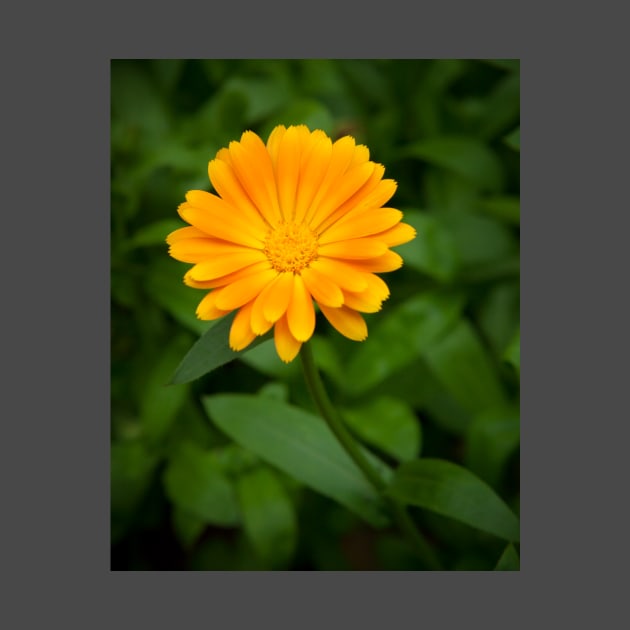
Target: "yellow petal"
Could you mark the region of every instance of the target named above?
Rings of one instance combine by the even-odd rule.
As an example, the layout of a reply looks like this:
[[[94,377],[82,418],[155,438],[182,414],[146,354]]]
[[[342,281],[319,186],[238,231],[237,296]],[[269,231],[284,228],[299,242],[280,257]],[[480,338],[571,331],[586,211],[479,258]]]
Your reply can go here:
[[[242,250],[232,253],[222,255],[218,255],[211,259],[207,259],[195,265],[189,272],[192,279],[200,281],[207,280],[212,280],[217,278],[234,272],[253,264],[260,262],[265,262],[266,258],[262,251],[246,248],[242,248]]]
[[[227,164],[231,166],[232,164],[232,160],[229,151],[230,150],[226,148],[222,148],[217,151],[216,155],[216,159],[224,161]]]
[[[303,152],[300,166],[299,183],[296,196],[295,207],[295,221],[299,223],[303,221],[316,194],[320,188],[329,167],[332,153],[332,141],[326,136],[313,131],[312,138],[312,145]]]
[[[278,125],[273,129],[268,138],[266,145],[274,170],[276,167],[278,156],[279,146],[282,139],[287,130],[284,125]]]
[[[251,329],[250,322],[250,318],[253,302],[251,300],[249,303],[240,308],[234,319],[230,329],[229,338],[229,345],[232,350],[239,351],[245,348],[254,340],[256,336]]]
[[[320,234],[318,241],[320,245],[332,242],[363,237],[370,235],[376,235],[395,226],[402,218],[403,215],[401,211],[391,208],[380,208],[369,212],[366,212],[354,219],[345,220],[344,218],[341,219],[326,230]]]
[[[214,258],[247,252],[260,251],[219,240],[208,237],[203,238],[191,238],[178,240],[171,245],[169,249],[169,254],[174,258],[183,262],[196,263],[202,262],[211,258]]]
[[[235,282],[217,290],[218,295],[216,302],[217,307],[226,310],[232,310],[245,304],[251,300],[270,282],[277,276],[277,271],[270,269],[261,272],[249,275]]]
[[[384,179],[379,182],[377,186],[360,201],[358,205],[361,208],[377,208],[383,206],[395,194],[397,187],[396,181],[392,179]]]
[[[316,269],[312,266],[301,271],[301,276],[310,294],[315,298],[318,303],[327,305],[333,307],[337,307],[343,305],[343,294],[339,286],[324,274]]]
[[[216,191],[226,202],[230,204],[240,212],[247,221],[251,221],[258,231],[266,232],[268,225],[243,188],[232,167],[222,160],[216,159],[209,162],[208,169],[209,177]]]
[[[360,294],[369,301],[384,301],[391,295],[388,287],[384,280],[378,276],[372,273],[366,273],[365,277],[368,283],[368,287]]]
[[[267,295],[273,284],[273,282],[271,282],[263,289],[253,302],[253,306],[251,316],[251,327],[253,332],[257,335],[261,335],[267,332],[273,325],[273,323],[265,318],[263,312],[263,306]]]
[[[234,282],[246,276],[272,268],[268,261],[264,261],[250,265],[232,273],[221,276],[211,280],[195,280],[191,275],[192,268],[184,276],[184,283],[188,286],[201,289],[208,289],[221,287]]]
[[[301,347],[302,343],[294,338],[289,329],[287,322],[286,316],[280,319],[275,325],[274,330],[274,339],[276,350],[281,360],[287,363],[293,360],[297,355]]]
[[[231,142],[229,146],[230,155],[234,169],[241,184],[258,209],[270,225],[276,225],[281,219],[274,173],[270,156],[261,139],[250,131],[243,134],[240,142]]]
[[[220,318],[231,311],[217,308],[216,305],[217,291],[212,291],[203,298],[196,309],[196,314],[199,319],[204,320],[212,320]]]
[[[381,309],[382,302],[388,298],[390,293],[386,283],[379,277],[371,273],[366,273],[364,276],[369,285],[363,292],[352,292],[344,291],[344,304],[348,307],[355,310],[368,313],[377,312]]]
[[[308,341],[314,332],[315,326],[315,313],[311,296],[307,290],[301,275],[296,275],[292,277],[294,283],[292,297],[287,312],[287,320],[290,331],[295,339],[302,342]]]
[[[356,239],[340,241],[319,246],[318,249],[318,254],[322,256],[345,259],[365,259],[377,257],[382,255],[387,251],[387,247],[384,243],[371,238],[360,238]]]
[[[283,316],[287,309],[291,298],[293,287],[293,272],[283,272],[274,280],[273,284],[266,293],[262,307],[263,316],[268,321],[275,322]]]
[[[351,168],[358,165],[369,161],[369,157],[370,155],[368,147],[364,145],[356,145],[352,160],[349,166]]]
[[[347,292],[344,292],[344,302],[347,307],[356,311],[367,313],[374,313],[380,311],[382,307],[382,302],[370,302],[363,298],[359,294]]]
[[[364,185],[316,227],[317,231],[321,233],[341,218],[349,214],[356,214],[357,208],[362,212],[366,209],[363,205],[363,200],[369,199],[371,194],[381,185],[381,181],[385,172],[385,168],[380,164],[375,164],[373,173]]]
[[[349,170],[342,176],[337,179],[334,186],[330,188],[309,221],[310,225],[314,227],[318,226],[329,216],[358,191],[368,180],[374,171],[375,165],[372,161],[359,165]]]
[[[276,179],[281,212],[285,220],[293,220],[294,214],[296,194],[298,183],[301,148],[299,141],[299,130],[293,126],[287,129],[279,144],[276,168]]]
[[[320,304],[321,311],[334,328],[343,335],[350,339],[357,341],[363,341],[367,336],[367,326],[362,316],[357,312],[345,306],[338,308],[331,308]]]
[[[168,252],[170,256],[179,261],[189,263],[198,263],[208,259],[212,254],[211,243],[213,239],[207,238],[189,238],[177,240],[169,247]]]
[[[333,143],[327,171],[319,186],[316,194],[310,205],[310,209],[306,216],[307,223],[311,224],[313,216],[316,214],[319,207],[329,193],[329,189],[333,190],[339,179],[347,170],[354,154],[355,142],[353,138],[346,136]]]
[[[351,261],[351,265],[356,269],[368,272],[374,272],[378,273],[394,271],[400,268],[403,263],[402,257],[394,251],[389,250],[384,254],[376,258],[364,260],[355,260]]]
[[[264,242],[265,234],[258,232],[249,225],[238,215],[238,211],[221,199],[213,195],[206,193],[213,201],[203,206],[199,205],[200,196],[187,194],[196,201],[181,204],[177,210],[183,219],[209,236],[250,247],[261,248]]]
[[[207,234],[197,228],[191,226],[187,226],[178,229],[170,233],[166,238],[166,243],[170,245],[180,240],[192,238],[207,237]]]
[[[413,240],[417,234],[415,228],[408,224],[400,223],[389,229],[377,235],[379,240],[381,240],[386,243],[390,248]]]
[[[318,260],[311,263],[311,269],[324,275],[327,279],[343,289],[356,292],[364,291],[367,287],[367,282],[362,272],[357,270],[355,266],[345,263],[342,261],[320,257]]]
[[[344,216],[344,220],[356,219],[365,212],[370,212],[382,206],[392,197],[396,190],[397,184],[394,180],[390,179],[380,180],[374,186],[374,181],[372,178],[357,194],[333,213],[320,225],[316,227],[317,231],[321,233]]]

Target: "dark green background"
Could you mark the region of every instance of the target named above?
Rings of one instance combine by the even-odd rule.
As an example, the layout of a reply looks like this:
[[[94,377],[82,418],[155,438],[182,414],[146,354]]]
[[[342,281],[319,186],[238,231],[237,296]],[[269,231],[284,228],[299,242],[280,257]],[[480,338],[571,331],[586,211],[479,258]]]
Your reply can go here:
[[[393,528],[372,526],[354,512],[271,464],[222,430],[226,418],[213,416],[205,396],[227,392],[257,395],[260,410],[287,402],[312,411],[297,359],[287,367],[277,358],[271,341],[192,383],[165,387],[186,352],[210,324],[196,320],[194,310],[204,293],[182,285],[186,266],[168,257],[164,237],[181,224],[175,210],[189,188],[210,189],[206,165],[219,149],[251,128],[264,138],[275,125],[305,123],[334,137],[351,133],[400,185],[391,202],[418,231],[418,239],[397,249],[406,260],[403,269],[383,276],[392,292],[381,313],[366,316],[370,336],[361,344],[340,337],[320,316],[316,330],[315,351],[331,396],[360,440],[394,469],[404,461],[442,459],[460,465],[488,484],[517,515],[519,511],[519,219],[519,64],[517,60],[452,60],[113,60],[111,67],[111,293],[112,297],[111,372],[111,515],[112,569],[128,570],[292,569],[296,570],[423,569]],[[499,537],[428,509],[413,507],[411,513],[449,570],[517,568],[516,550]]]

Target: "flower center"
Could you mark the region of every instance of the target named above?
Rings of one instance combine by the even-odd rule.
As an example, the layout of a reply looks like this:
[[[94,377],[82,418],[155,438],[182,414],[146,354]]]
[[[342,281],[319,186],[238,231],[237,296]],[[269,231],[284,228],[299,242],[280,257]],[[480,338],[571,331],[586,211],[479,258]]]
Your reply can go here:
[[[282,272],[292,271],[298,273],[317,257],[317,235],[308,228],[305,224],[283,223],[268,234],[265,243],[264,252],[275,269]]]

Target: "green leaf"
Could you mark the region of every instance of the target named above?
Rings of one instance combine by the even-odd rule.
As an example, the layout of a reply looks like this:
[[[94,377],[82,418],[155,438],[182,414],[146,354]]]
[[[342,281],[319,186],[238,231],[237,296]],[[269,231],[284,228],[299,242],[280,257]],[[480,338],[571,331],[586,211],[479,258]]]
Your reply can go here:
[[[251,451],[240,446],[230,441],[230,443],[212,449],[208,456],[216,465],[220,471],[232,479],[240,476],[255,468],[259,468],[261,462],[260,458]],[[207,416],[204,416],[208,425]],[[222,433],[220,438],[224,439]]]
[[[477,186],[464,177],[443,169],[429,165],[424,172],[423,187],[426,200],[426,206],[436,218],[443,213],[452,213],[459,214],[472,212],[482,194]]]
[[[481,412],[486,409],[503,405],[507,401],[493,363],[475,331],[467,321],[461,319],[449,332],[425,349],[423,356],[437,378],[459,403],[466,409],[473,413]]]
[[[228,342],[230,328],[236,313],[234,312],[218,320],[192,347],[178,366],[171,380],[172,384],[185,383],[194,380],[223,365],[241,356],[245,352],[259,345],[271,337],[271,332],[254,340],[246,350],[237,353],[231,349]]]
[[[504,355],[505,360],[516,368],[518,374],[520,375],[520,327],[519,329],[506,349]]]
[[[312,489],[340,503],[375,526],[382,526],[388,523],[383,511],[382,500],[341,446],[322,419],[293,406],[278,401],[251,395],[221,394],[203,398],[203,403],[211,419],[225,434],[244,447],[249,449],[266,461]],[[389,471],[384,464],[366,452],[368,459],[386,475]]]
[[[501,359],[507,347],[512,340],[519,325],[520,315],[520,283],[516,279],[511,281],[498,283],[493,286],[474,310],[474,317],[478,324],[483,335],[488,342],[497,358]]]
[[[472,415],[458,404],[432,372],[423,358],[417,358],[370,389],[370,396],[376,396],[383,395],[395,397],[422,412],[428,414],[432,422],[449,433],[460,435],[464,433],[472,420]]]
[[[401,156],[419,158],[431,164],[441,167],[466,178],[481,190],[496,191],[501,188],[503,181],[503,173],[501,163],[496,155],[486,144],[468,136],[449,136],[445,135],[428,138],[408,146],[401,151]]]
[[[237,481],[236,486],[245,532],[257,553],[274,569],[285,569],[289,564],[294,552],[297,539],[297,521],[293,506],[281,483],[272,471],[266,468],[259,468],[240,477]]]
[[[459,271],[470,273],[473,267],[491,263],[495,264],[504,262],[509,256],[518,256],[518,241],[508,226],[490,217],[466,213],[440,214],[440,221],[448,230],[454,240],[457,253],[461,263]]]
[[[478,202],[478,207],[480,211],[503,222],[515,225],[520,225],[520,201],[518,197],[508,196],[496,196],[494,197],[488,197]]]
[[[404,211],[404,222],[413,226],[417,232],[416,238],[412,241],[397,247],[397,251],[403,258],[405,265],[429,275],[442,282],[447,282],[454,277],[458,264],[458,255],[454,239],[448,229],[437,219],[429,214],[411,210],[412,211]]]
[[[498,486],[503,473],[506,462],[518,446],[520,438],[519,408],[506,407],[500,409],[488,410],[478,415],[469,426],[466,438],[466,466],[490,485],[494,487]]]
[[[165,492],[173,504],[210,524],[227,527],[238,525],[240,521],[237,503],[233,485],[217,466],[211,453],[191,444],[186,444],[181,447],[171,460],[164,474]]]
[[[483,118],[478,123],[479,134],[485,139],[491,139],[504,132],[518,122],[520,110],[520,78],[518,74],[510,74],[505,77],[490,93],[484,104]]]
[[[180,360],[182,355],[190,345],[191,336],[187,334],[178,334],[161,351],[158,361],[153,365],[149,367],[148,379],[140,399],[140,423],[147,438],[152,441],[159,441],[167,434],[178,412],[189,393],[189,386],[176,387],[167,385],[169,377]]]
[[[198,516],[188,511],[175,506],[172,511],[172,524],[174,532],[179,542],[184,549],[190,550],[198,540],[207,525],[205,519]]]
[[[504,138],[504,141],[508,146],[516,151],[520,152],[520,126],[514,130]]]
[[[520,560],[517,552],[514,546],[510,542],[506,547],[495,567],[494,571],[520,571]]]
[[[452,326],[459,316],[463,303],[462,296],[443,293],[432,293],[428,292],[410,299],[401,305],[383,314],[381,318],[370,331],[369,341],[358,347],[348,362],[344,378],[339,382],[339,386],[354,394],[365,392],[404,366],[410,363],[437,338]]]
[[[519,541],[519,522],[516,516],[489,486],[468,470],[449,461],[437,459],[423,459],[403,464],[395,473],[390,485],[389,493],[396,498],[410,505],[417,506],[456,520],[509,541]]]
[[[388,396],[382,396],[356,407],[342,409],[343,418],[354,433],[367,443],[390,455],[399,461],[408,461],[417,457],[420,451],[421,439],[421,426],[418,419],[412,409],[406,404],[398,399]]]

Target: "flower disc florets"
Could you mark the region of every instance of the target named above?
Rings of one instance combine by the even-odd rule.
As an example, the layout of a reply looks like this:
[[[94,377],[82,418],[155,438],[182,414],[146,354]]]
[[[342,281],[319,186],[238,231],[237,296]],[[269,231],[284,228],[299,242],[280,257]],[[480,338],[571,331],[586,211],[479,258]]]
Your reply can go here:
[[[273,268],[280,272],[289,272],[298,273],[317,257],[317,235],[304,224],[283,223],[270,231],[266,239],[263,251],[268,258]]]

